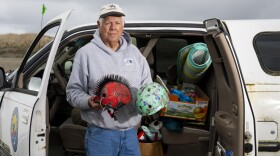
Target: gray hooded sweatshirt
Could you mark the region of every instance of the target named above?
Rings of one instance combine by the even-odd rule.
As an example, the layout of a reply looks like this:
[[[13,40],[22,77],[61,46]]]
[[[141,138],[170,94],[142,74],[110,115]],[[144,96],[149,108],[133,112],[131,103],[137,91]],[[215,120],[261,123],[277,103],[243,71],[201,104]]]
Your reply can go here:
[[[137,126],[141,119],[141,115],[137,112],[135,104],[135,98],[137,90],[144,84],[152,82],[149,66],[144,56],[140,52],[137,47],[132,44],[130,36],[125,31],[120,40],[120,47],[117,51],[113,51],[103,43],[100,37],[99,30],[94,33],[94,37],[91,42],[87,44],[78,50],[75,56],[71,75],[66,89],[67,101],[74,107],[80,108],[81,112],[81,117],[89,124],[93,124],[99,127],[110,129],[128,129]],[[113,74],[122,76],[130,82],[133,98],[132,102],[120,108],[116,114],[117,120],[114,120],[107,111],[97,110],[91,109],[88,104],[88,99],[94,94],[94,90],[96,86],[96,83],[99,79],[108,74]]]

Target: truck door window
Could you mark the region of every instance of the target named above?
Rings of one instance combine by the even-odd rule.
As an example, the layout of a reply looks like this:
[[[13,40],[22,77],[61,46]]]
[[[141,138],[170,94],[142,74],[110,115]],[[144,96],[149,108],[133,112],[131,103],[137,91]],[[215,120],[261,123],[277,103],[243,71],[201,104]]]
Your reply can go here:
[[[267,73],[273,75],[280,75],[280,32],[262,32],[255,36],[254,40],[253,42],[256,53],[263,70]]]
[[[35,43],[32,47],[32,44],[30,48],[26,54],[22,64],[24,67],[19,77],[18,84],[17,82],[16,88],[18,88],[38,92],[41,85],[41,83],[47,59],[40,59],[43,58],[42,55],[46,55],[45,58],[47,58],[49,54],[50,53],[44,53],[43,50],[52,43],[53,38],[58,30],[59,26],[55,26],[43,34],[44,35],[39,37],[41,38],[35,38]]]

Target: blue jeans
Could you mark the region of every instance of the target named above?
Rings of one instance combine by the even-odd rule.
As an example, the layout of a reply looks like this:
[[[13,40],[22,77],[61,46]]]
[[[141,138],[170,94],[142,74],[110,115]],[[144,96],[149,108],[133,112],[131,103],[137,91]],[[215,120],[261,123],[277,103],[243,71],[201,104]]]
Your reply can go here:
[[[85,139],[85,145],[86,155],[89,156],[141,156],[140,151],[139,144],[137,136],[137,133],[135,128],[119,131],[121,130],[115,130],[105,129],[98,127],[94,125],[88,125],[88,126]]]

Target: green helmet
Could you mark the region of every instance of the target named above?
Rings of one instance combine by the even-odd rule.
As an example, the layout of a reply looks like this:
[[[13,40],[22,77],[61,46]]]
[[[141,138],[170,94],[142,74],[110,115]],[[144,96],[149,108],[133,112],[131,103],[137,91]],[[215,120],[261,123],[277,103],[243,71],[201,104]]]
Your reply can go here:
[[[166,107],[167,103],[169,100],[168,95],[164,87],[159,84],[155,82],[150,83],[144,85],[137,91],[136,106],[139,113],[144,116],[155,114],[157,112],[161,109],[165,107]]]

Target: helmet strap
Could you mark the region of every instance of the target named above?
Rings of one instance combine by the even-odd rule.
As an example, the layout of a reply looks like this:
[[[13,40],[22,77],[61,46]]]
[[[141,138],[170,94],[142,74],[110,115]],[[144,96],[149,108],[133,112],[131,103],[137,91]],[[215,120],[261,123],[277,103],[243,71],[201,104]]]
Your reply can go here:
[[[99,102],[100,107],[104,110],[105,108],[102,104],[102,99],[103,101],[104,97],[102,97]]]

